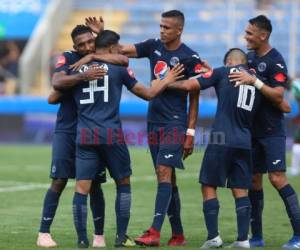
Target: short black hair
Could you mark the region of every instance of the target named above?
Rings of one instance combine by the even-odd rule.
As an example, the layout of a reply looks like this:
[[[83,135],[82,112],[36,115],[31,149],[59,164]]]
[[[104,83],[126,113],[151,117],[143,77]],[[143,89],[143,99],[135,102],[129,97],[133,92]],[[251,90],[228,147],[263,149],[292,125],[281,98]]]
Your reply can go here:
[[[258,28],[266,31],[270,33],[272,32],[272,25],[270,19],[269,19],[264,15],[258,15],[258,16],[251,19],[249,21],[250,24],[253,25],[257,26]]]
[[[183,25],[184,25],[185,19],[184,15],[181,11],[177,10],[171,10],[169,11],[163,12],[161,15],[161,17],[168,18],[178,18],[182,24]]]
[[[73,41],[74,43],[75,38],[79,35],[86,33],[92,33],[92,32],[91,28],[85,25],[78,25],[72,30],[71,35]]]
[[[95,47],[98,48],[103,48],[108,47],[110,46],[118,43],[120,39],[120,35],[117,33],[113,31],[109,30],[104,30],[96,37],[95,42]]]
[[[241,53],[245,58],[245,60],[247,60],[247,56],[246,54],[242,49],[238,48],[230,48],[225,54],[224,56],[223,63],[225,66],[228,58],[232,53],[237,51]]]

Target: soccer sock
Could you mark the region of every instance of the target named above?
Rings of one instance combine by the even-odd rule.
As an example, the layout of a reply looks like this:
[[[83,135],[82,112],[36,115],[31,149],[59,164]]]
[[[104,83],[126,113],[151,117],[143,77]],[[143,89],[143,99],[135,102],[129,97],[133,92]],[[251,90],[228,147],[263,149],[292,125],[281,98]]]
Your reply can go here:
[[[117,234],[118,238],[122,239],[125,237],[130,217],[131,199],[131,189],[129,184],[124,184],[126,185],[117,185],[117,194],[115,204],[116,221],[117,225]]]
[[[217,198],[215,198],[213,199],[207,200],[203,202],[203,210],[205,221],[206,226],[208,234],[207,239],[208,240],[210,240],[214,238],[219,235],[218,230],[218,219],[219,207],[219,202]]]
[[[263,190],[255,191],[257,190],[249,190],[249,197],[251,204],[251,227],[252,237],[261,239],[263,238],[262,225],[262,214],[264,206],[264,195]]]
[[[170,202],[167,213],[171,225],[172,231],[172,233],[177,235],[182,234],[183,234],[183,230],[180,213],[181,207],[181,203],[177,185],[176,186],[172,188],[172,194]]]
[[[93,191],[90,195],[90,207],[92,212],[94,225],[94,234],[97,235],[103,235],[104,229],[105,209],[105,202],[103,192],[101,188],[97,188],[97,189]]]
[[[74,223],[77,233],[79,243],[81,241],[83,241],[88,242],[87,235],[87,195],[82,194],[75,192],[73,199],[73,215]]]
[[[288,184],[278,191],[286,207],[286,210],[290,219],[293,230],[295,236],[300,236],[300,211],[298,199],[297,195],[292,186]]]
[[[171,183],[159,183],[156,196],[155,207],[155,212],[153,221],[152,226],[155,230],[160,231],[164,220],[165,215],[169,206],[171,198],[172,188]]]
[[[244,241],[248,239],[248,235],[250,222],[251,208],[251,204],[248,196],[244,197],[243,197],[235,199],[236,210],[237,222],[237,228],[238,234],[237,241]]]
[[[294,174],[292,173],[296,174],[300,172],[300,144],[296,144],[296,142],[292,147],[292,151],[291,168],[291,173]]]
[[[41,221],[40,228],[39,232],[44,233],[50,233],[50,227],[53,221],[56,211],[61,193],[54,192],[50,189],[48,189],[44,199],[43,209]]]

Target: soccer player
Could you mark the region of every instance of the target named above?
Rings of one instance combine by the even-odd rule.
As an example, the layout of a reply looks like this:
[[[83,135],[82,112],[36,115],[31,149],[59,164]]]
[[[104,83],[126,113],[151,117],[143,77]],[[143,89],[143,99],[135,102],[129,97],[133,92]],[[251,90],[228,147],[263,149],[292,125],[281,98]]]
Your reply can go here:
[[[158,188],[156,198],[154,216],[152,226],[147,230],[145,234],[135,240],[137,244],[144,245],[158,246],[160,243],[160,233],[166,211],[168,215],[172,230],[172,236],[168,242],[168,246],[182,246],[186,244],[181,220],[180,211],[181,204],[178,189],[176,182],[175,167],[180,169],[184,168],[181,158],[183,154],[183,160],[193,152],[195,128],[198,114],[198,103],[199,93],[195,92],[190,94],[189,103],[189,113],[187,118],[187,94],[176,91],[167,90],[149,102],[148,117],[148,142],[158,181]],[[145,57],[149,58],[151,66],[151,78],[154,79],[158,76],[163,80],[168,66],[173,66],[179,62],[185,65],[185,79],[201,73],[202,69],[201,61],[198,55],[183,43],[181,41],[181,35],[183,31],[184,23],[184,14],[177,10],[172,10],[162,14],[161,23],[160,39],[151,39],[141,43],[133,45],[122,46],[122,53],[130,57],[140,58]],[[97,22],[96,18],[90,17],[86,19],[86,24],[93,29],[94,32],[98,33],[101,26],[101,22]],[[78,68],[83,64],[89,62],[86,57],[74,64]]]
[[[156,246],[160,245],[160,233],[165,216],[167,212],[172,230],[172,236],[168,242],[168,246],[182,246],[186,244],[181,220],[180,209],[181,205],[179,193],[176,181],[175,168],[183,169],[182,157],[185,158],[193,152],[195,128],[198,115],[198,105],[199,93],[197,92],[190,94],[190,100],[189,113],[187,117],[187,93],[180,92],[172,90],[167,90],[149,102],[147,122],[149,139],[148,142],[158,181],[158,186],[156,195],[154,216],[151,227],[141,236],[135,239],[136,243],[142,245]],[[180,41],[184,26],[184,17],[183,13],[177,10],[172,10],[162,13],[160,24],[160,39],[150,39],[143,42],[132,45],[123,46],[122,53],[130,57],[141,58],[148,58],[150,61],[151,75],[151,80],[158,76],[162,79],[165,77],[165,72],[168,66],[173,66],[178,62],[185,65],[185,80],[200,73],[202,68],[201,61],[197,53]],[[177,136],[185,138],[182,140],[176,140]],[[168,139],[170,143],[165,143]]]
[[[276,49],[271,47],[269,40],[272,30],[272,26],[270,21],[265,15],[260,15],[249,20],[246,30],[245,38],[247,43],[247,48],[252,51],[248,53],[248,61],[249,67],[254,68],[258,76],[262,78],[264,82],[258,81],[253,77],[250,83],[244,78],[248,75],[243,72],[234,73],[231,77],[233,81],[237,81],[244,83],[252,84],[258,88],[263,96],[262,106],[257,115],[253,130],[253,162],[254,166],[253,187],[249,193],[252,207],[251,218],[251,223],[252,237],[250,240],[251,247],[264,247],[262,227],[262,214],[264,203],[264,199],[262,180],[262,174],[268,172],[268,176],[271,183],[278,192],[284,203],[290,220],[293,231],[293,237],[282,247],[286,249],[300,249],[300,209],[297,195],[293,187],[289,184],[286,176],[285,147],[286,142],[283,113],[273,105],[281,103],[283,99],[284,89],[287,79],[287,70],[285,62],[282,56]]]
[[[91,185],[93,176],[97,173],[96,168],[99,164],[100,160],[103,160],[116,184],[117,190],[115,205],[117,232],[115,247],[130,247],[135,245],[126,234],[127,228],[129,222],[131,202],[130,180],[131,170],[129,153],[123,137],[119,112],[120,99],[123,85],[136,95],[147,100],[154,97],[166,88],[168,83],[172,82],[181,77],[180,74],[184,69],[179,66],[175,66],[167,75],[164,80],[160,80],[152,81],[152,88],[146,88],[135,79],[132,71],[123,67],[98,61],[94,61],[89,65],[82,65],[80,72],[88,72],[89,70],[102,68],[106,70],[107,74],[103,79],[82,81],[76,84],[71,91],[75,99],[79,115],[78,119],[76,143],[77,148],[76,153],[76,184],[73,205],[74,222],[78,237],[78,246],[84,248],[89,246],[86,233],[86,201]],[[115,53],[119,52],[120,47],[119,42],[119,35],[113,31],[105,30],[96,39],[96,54]],[[55,88],[71,88],[73,87],[65,83],[54,85]]]
[[[208,233],[207,240],[201,248],[204,249],[222,247],[223,242],[218,231],[218,223],[219,203],[216,191],[218,187],[224,187],[227,182],[227,187],[231,188],[235,200],[237,220],[238,235],[236,241],[229,247],[236,248],[250,248],[248,236],[251,206],[247,191],[251,184],[252,171],[251,150],[251,129],[254,116],[259,107],[261,98],[259,92],[253,86],[243,85],[235,88],[229,81],[228,75],[232,72],[247,71],[247,58],[245,53],[241,50],[237,48],[232,48],[225,54],[224,61],[225,67],[221,67],[204,74],[199,78],[178,82],[170,85],[169,88],[190,91],[205,89],[212,86],[215,88],[218,100],[217,110],[211,132],[211,140],[205,151],[200,173],[199,181],[203,187],[201,187],[203,198],[203,212]]]
[[[58,245],[52,238],[50,234],[50,228],[56,212],[60,196],[66,185],[69,178],[75,178],[75,143],[77,119],[77,112],[75,103],[71,95],[66,92],[53,91],[48,98],[50,104],[60,103],[60,107],[57,116],[56,124],[52,148],[52,157],[51,172],[50,176],[52,180],[51,186],[47,192],[44,201],[41,223],[37,241],[37,245],[41,247],[54,247]],[[77,61],[83,56],[95,51],[93,34],[89,28],[85,26],[78,26],[73,29],[71,36],[74,44],[74,51],[68,51],[58,58],[54,75],[52,81],[63,81],[69,84],[86,78],[91,79],[97,79],[103,75],[101,72],[95,71],[86,72],[80,76],[78,75],[69,75],[70,71],[69,66]],[[90,204],[93,215],[95,229],[93,243],[93,247],[100,247],[105,246],[105,241],[103,236],[104,216],[104,208],[105,204],[102,190],[99,186],[99,184],[106,181],[104,164],[99,164],[99,174],[91,189]],[[105,60],[118,61],[123,60],[124,65],[129,63],[123,55],[104,55],[101,57]]]

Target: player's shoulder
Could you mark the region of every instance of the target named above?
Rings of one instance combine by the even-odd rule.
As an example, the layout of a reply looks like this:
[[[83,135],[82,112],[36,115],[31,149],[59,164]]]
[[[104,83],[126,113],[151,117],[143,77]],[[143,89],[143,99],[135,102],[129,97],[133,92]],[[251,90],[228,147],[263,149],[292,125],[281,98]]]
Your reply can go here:
[[[285,61],[282,55],[277,49],[273,48],[272,48],[268,54],[266,56],[268,67],[269,67],[271,71],[272,69],[278,71],[287,71],[287,69]]]
[[[201,59],[200,58],[197,52],[192,49],[184,43],[183,42],[181,48],[184,53],[185,51],[185,54],[189,55],[197,59]]]

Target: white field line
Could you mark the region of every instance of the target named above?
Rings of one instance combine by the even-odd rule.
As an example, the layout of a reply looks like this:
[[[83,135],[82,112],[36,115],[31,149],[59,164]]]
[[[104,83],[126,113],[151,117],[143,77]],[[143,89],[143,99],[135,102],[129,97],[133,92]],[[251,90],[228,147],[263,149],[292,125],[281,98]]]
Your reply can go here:
[[[2,187],[0,187],[0,193],[12,192],[23,191],[27,191],[41,189],[45,189],[49,188],[50,184],[50,182],[46,184],[44,183],[28,183],[22,182],[4,181],[0,181],[0,184]],[[155,181],[156,177],[154,176],[142,176],[138,177],[131,177],[131,181],[132,183],[145,182]],[[185,179],[194,178],[196,182],[198,179],[198,173],[184,173],[177,175],[177,179]],[[69,188],[73,188],[75,184],[75,182],[71,180],[68,184],[67,187]],[[112,179],[108,179],[106,183],[104,184],[114,184],[114,182]],[[6,187],[3,187],[5,185],[6,183]]]

